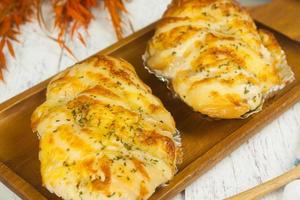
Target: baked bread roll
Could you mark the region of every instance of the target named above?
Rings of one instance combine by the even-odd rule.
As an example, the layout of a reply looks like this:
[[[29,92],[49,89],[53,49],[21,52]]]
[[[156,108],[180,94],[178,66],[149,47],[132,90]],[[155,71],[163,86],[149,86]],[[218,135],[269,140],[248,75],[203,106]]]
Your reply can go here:
[[[43,185],[50,191],[65,199],[71,200],[118,199],[129,200],[146,199],[154,192],[156,187],[170,180],[176,172],[176,164],[180,159],[180,148],[178,144],[174,120],[171,115],[164,107],[159,99],[152,95],[150,88],[139,79],[133,67],[127,62],[123,60],[101,55],[96,55],[87,60],[77,64],[53,78],[47,88],[46,101],[36,109],[32,116],[32,130],[37,132],[40,139],[40,148],[39,157],[41,164],[41,172]]]
[[[146,67],[164,80],[169,80],[173,89],[179,97],[196,111],[214,118],[244,118],[260,110],[265,100],[294,79],[294,75],[287,63],[285,55],[283,51],[272,34],[264,30],[258,30],[248,13],[234,1],[230,0],[174,0],[158,24],[154,35],[149,42],[144,58]]]

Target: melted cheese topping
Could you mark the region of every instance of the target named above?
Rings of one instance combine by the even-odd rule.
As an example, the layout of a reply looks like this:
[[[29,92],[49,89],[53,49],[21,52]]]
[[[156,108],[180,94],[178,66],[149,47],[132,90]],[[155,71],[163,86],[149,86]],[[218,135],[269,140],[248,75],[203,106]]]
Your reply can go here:
[[[134,69],[130,64],[123,60],[101,55],[96,55],[86,61],[79,63],[58,75],[48,85],[46,102],[37,108],[32,116],[32,129],[38,133],[40,140],[40,149],[39,158],[41,162],[41,172],[43,185],[50,191],[65,199],[79,200],[84,199],[125,199],[146,199],[154,192],[156,187],[170,180],[176,172],[176,164],[180,156],[180,148],[176,145],[174,138],[176,130],[174,121],[171,115],[163,106],[160,100],[152,95],[150,88],[139,79]]]
[[[269,32],[257,29],[252,19],[235,1],[229,0],[174,0],[165,13],[163,19],[158,25],[155,34],[149,42],[145,56],[146,65],[158,75],[169,79],[175,92],[189,105],[195,110],[212,117],[221,118],[238,118],[249,115],[260,109],[264,101],[271,93],[284,87],[288,81],[292,81],[294,76],[288,65],[284,54],[273,35]]]

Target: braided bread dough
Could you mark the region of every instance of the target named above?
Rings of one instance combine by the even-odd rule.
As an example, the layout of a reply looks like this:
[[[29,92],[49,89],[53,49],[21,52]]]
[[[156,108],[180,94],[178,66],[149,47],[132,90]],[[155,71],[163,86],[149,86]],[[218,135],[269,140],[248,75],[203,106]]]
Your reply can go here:
[[[79,200],[84,199],[137,200],[147,199],[154,192],[155,188],[171,179],[176,172],[176,164],[180,157],[180,148],[174,140],[176,132],[174,120],[171,115],[164,107],[159,99],[152,95],[150,88],[139,79],[133,67],[127,62],[123,60],[101,55],[97,55],[85,61],[77,64],[53,78],[47,88],[47,100],[35,110],[32,116],[32,129],[38,133],[40,140],[40,150],[39,157],[41,164],[41,172],[43,185],[50,191],[65,199]]]
[[[237,118],[246,117],[260,110],[265,99],[284,87],[286,83],[294,79],[293,73],[288,65],[283,51],[272,34],[264,30],[258,30],[248,13],[238,5],[235,1],[229,0],[175,0],[169,7],[157,27],[154,35],[149,42],[144,58],[146,66],[158,76],[169,80],[174,90],[183,101],[197,111],[214,118]]]

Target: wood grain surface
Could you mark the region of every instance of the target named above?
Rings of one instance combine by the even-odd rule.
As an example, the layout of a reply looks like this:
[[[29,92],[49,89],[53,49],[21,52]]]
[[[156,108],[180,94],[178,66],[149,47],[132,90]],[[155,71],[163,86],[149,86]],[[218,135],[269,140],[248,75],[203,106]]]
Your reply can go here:
[[[243,192],[228,198],[225,199],[227,200],[247,200],[260,199],[270,193],[286,185],[295,180],[300,179],[300,165],[296,166],[296,167],[281,175],[263,183]]]
[[[184,154],[184,161],[179,167],[179,171],[166,187],[161,188],[149,199],[170,199],[182,190],[197,178],[234,150],[253,135],[264,126],[300,99],[300,61],[299,57],[300,53],[300,46],[294,42],[279,34],[275,33],[277,38],[283,47],[287,55],[288,61],[296,75],[296,80],[273,98],[269,100],[265,103],[264,108],[261,112],[247,119],[233,120],[215,120],[206,118],[199,113],[193,112],[188,106],[178,99],[174,98],[172,94],[164,84],[142,67],[142,61],[141,57],[144,52],[147,42],[153,34],[154,25],[150,25],[140,31],[104,50],[101,53],[123,58],[132,63],[142,80],[152,88],[154,94],[160,98],[166,107],[174,116],[178,129],[181,133],[182,137],[182,143]],[[34,199],[34,195],[38,191],[46,197],[50,199],[58,199],[55,195],[48,192],[41,184],[38,156],[38,140],[35,134],[31,132],[30,123],[30,116],[34,109],[45,100],[45,87],[48,81],[45,81],[34,88],[25,92],[10,100],[4,104],[0,105],[0,136],[2,139],[0,142],[0,158],[3,164],[12,170],[26,182],[36,188],[36,192],[26,191],[19,187],[19,184],[14,177],[4,179],[8,186],[20,195]],[[0,173],[1,177],[8,173]]]
[[[300,8],[300,4],[299,0],[272,0],[272,2],[258,6],[254,7],[250,11],[253,17],[258,21],[271,27],[276,30],[297,41],[300,42],[300,13],[299,15]]]
[[[175,198],[178,199],[220,199],[238,192],[245,189],[284,171],[292,165],[292,153],[295,147],[296,141],[298,139],[297,134],[299,135],[299,125],[300,119],[299,115],[300,107],[298,104],[274,122],[253,139],[249,141],[217,166],[212,169],[200,179],[191,186],[186,189],[185,192]],[[59,62],[58,68],[61,69],[72,62],[68,57],[64,56]],[[268,199],[276,199],[279,195],[271,195]],[[140,16],[140,18],[147,16],[145,14]],[[163,5],[167,5],[167,0]],[[145,9],[143,13],[147,13]],[[0,195],[1,200],[3,196]],[[6,98],[2,96],[1,98]]]

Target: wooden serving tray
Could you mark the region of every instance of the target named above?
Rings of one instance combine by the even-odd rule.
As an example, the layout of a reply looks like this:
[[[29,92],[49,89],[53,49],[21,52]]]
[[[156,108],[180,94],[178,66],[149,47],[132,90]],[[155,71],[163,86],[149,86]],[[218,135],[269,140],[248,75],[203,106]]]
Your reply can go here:
[[[287,55],[288,61],[296,75],[296,80],[273,98],[266,102],[262,111],[247,119],[231,120],[210,120],[203,118],[201,114],[194,112],[185,104],[180,99],[175,99],[164,83],[160,81],[153,75],[148,73],[143,67],[141,57],[145,50],[146,44],[153,34],[155,23],[102,51],[100,53],[124,58],[132,64],[143,81],[152,88],[154,94],[160,98],[166,107],[172,114],[175,119],[177,127],[181,133],[182,137],[184,156],[184,161],[179,167],[179,172],[169,184],[165,187],[158,189],[151,199],[168,199],[184,189],[185,187],[252,136],[260,129],[277,116],[300,99],[300,44],[295,42],[280,34],[273,31],[285,51]],[[21,197],[25,199],[60,199],[42,187],[38,157],[38,139],[36,135],[32,133],[30,126],[30,117],[34,109],[45,100],[45,89],[49,80],[47,80],[0,105],[0,179],[4,183]]]

